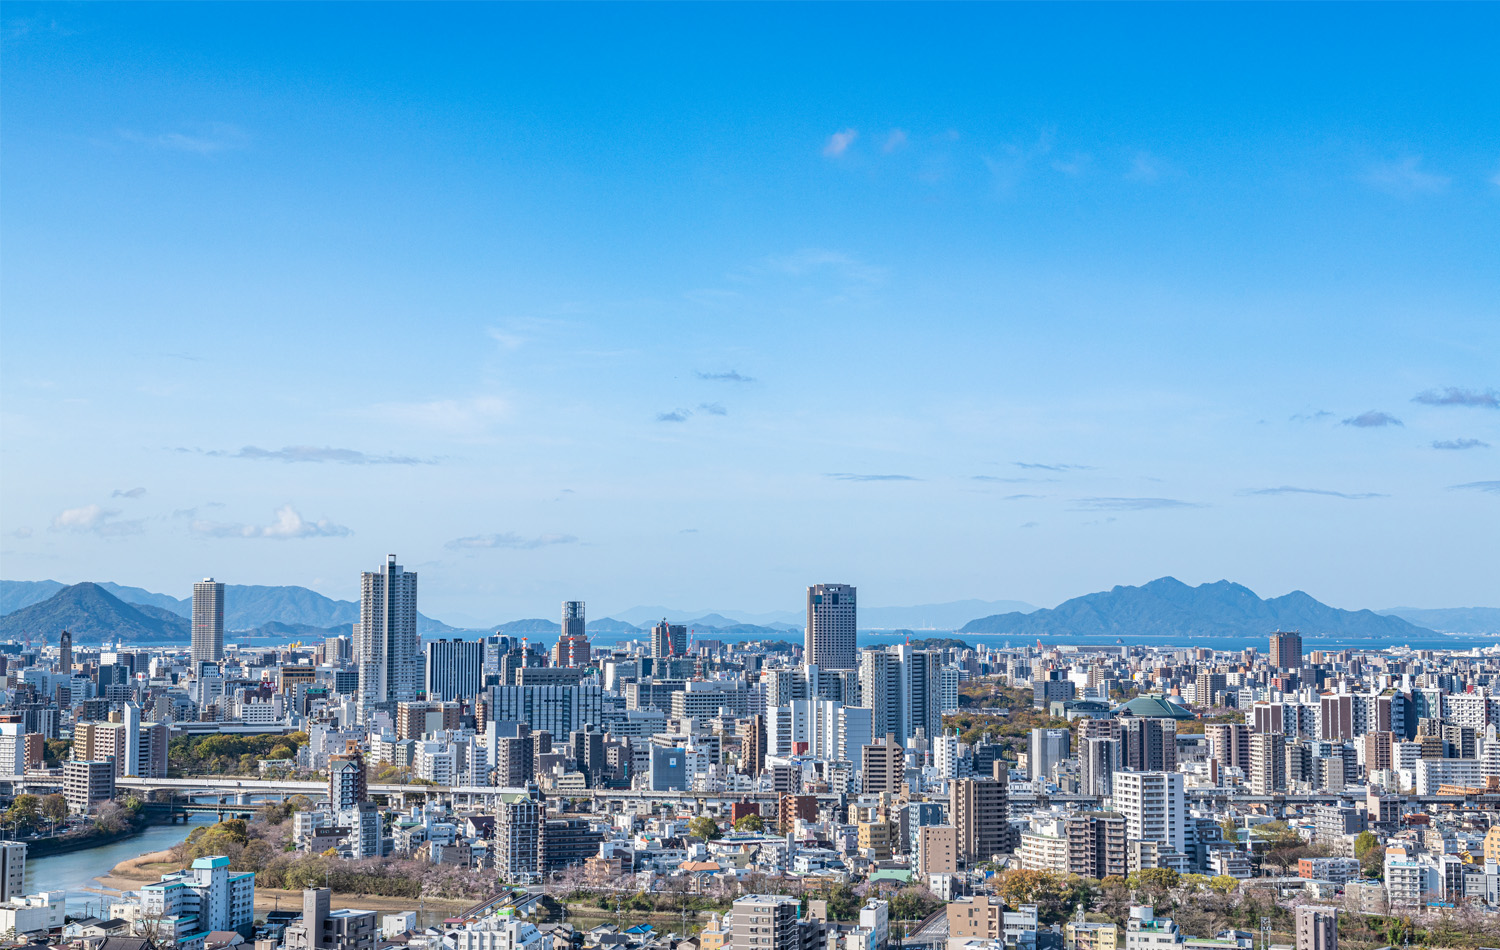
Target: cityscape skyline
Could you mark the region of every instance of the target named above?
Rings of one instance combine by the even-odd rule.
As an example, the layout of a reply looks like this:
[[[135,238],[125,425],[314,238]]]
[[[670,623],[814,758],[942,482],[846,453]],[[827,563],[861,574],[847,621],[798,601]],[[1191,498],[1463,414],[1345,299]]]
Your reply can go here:
[[[1500,933],[1500,90],[1498,4],[513,3],[75,4],[12,0],[0,16],[0,943],[35,950],[1248,950],[1480,949]]]
[[[1498,26],[1490,5],[1336,11],[1267,6],[1077,11],[1048,7],[879,8],[853,27],[832,8],[627,8],[585,17],[563,7],[298,8],[276,23],[224,7],[13,6],[6,9],[4,220],[0,575],[19,579],[108,577],[128,558],[146,587],[209,574],[353,595],[343,566],[395,548],[435,581],[423,594],[434,611],[479,618],[583,588],[599,603],[714,599],[764,611],[809,577],[855,577],[884,604],[1012,598],[1040,604],[1170,574],[1194,583],[1227,578],[1272,594],[1301,589],[1342,607],[1494,605],[1489,541],[1500,524],[1500,313],[1500,127],[1482,39]],[[536,45],[495,58],[484,37],[533,35]]]

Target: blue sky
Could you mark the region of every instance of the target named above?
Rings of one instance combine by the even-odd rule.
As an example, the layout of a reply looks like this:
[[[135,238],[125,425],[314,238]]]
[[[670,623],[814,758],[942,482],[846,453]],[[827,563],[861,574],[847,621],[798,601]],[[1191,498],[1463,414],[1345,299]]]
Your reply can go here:
[[[562,598],[586,598],[594,616],[643,602],[751,610],[796,609],[809,582],[856,582],[871,605],[1014,597],[1040,604],[1169,573],[1192,583],[1229,577],[1269,596],[1300,588],[1340,607],[1500,605],[1500,77],[1492,54],[1500,13],[1494,5],[669,5],[9,5],[4,8],[0,326],[0,573],[9,578],[109,579],[184,595],[195,577],[306,585],[345,598],[389,550],[421,573],[423,611],[461,623],[554,614]]]

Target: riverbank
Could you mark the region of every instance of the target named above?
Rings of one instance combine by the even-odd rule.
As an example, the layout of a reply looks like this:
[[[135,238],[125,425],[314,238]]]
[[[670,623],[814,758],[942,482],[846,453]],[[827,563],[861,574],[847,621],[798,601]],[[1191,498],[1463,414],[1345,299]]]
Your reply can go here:
[[[417,899],[335,892],[331,898],[331,910],[347,908],[388,913],[420,911],[427,915],[453,916],[474,906],[475,900]],[[172,851],[168,849],[142,854],[120,862],[96,880],[102,890],[119,892],[137,890],[143,884],[159,880],[161,876],[181,869],[184,865],[172,859]],[[297,909],[301,907],[302,891],[257,887],[255,893],[255,909],[258,914],[277,909]]]
[[[149,883],[159,880],[162,874],[180,870],[183,864],[173,861],[171,849],[145,853],[118,863],[109,871],[98,879],[104,886],[124,890],[132,889],[143,883]]]
[[[142,822],[129,828],[116,832],[104,832],[96,830],[86,834],[74,835],[64,835],[24,841],[28,849],[28,859],[33,859],[70,853],[108,845],[140,835],[147,829],[148,823]]]

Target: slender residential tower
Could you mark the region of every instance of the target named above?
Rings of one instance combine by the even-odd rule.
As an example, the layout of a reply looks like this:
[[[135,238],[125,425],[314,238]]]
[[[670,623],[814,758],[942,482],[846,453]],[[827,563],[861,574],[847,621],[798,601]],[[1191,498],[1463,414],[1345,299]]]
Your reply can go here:
[[[374,711],[384,710],[394,713],[396,703],[416,700],[420,685],[421,656],[417,631],[417,573],[404,571],[392,553],[379,571],[362,573],[360,617],[356,637],[359,648],[359,666],[357,708],[359,721],[365,724]]]
[[[804,663],[815,665],[822,669],[850,670],[858,667],[856,647],[856,587],[843,584],[819,584],[807,588],[807,623],[805,633]]]
[[[225,585],[206,577],[203,581],[194,584],[193,593],[191,632],[191,655],[195,674],[198,662],[207,661],[216,663],[223,660]]]

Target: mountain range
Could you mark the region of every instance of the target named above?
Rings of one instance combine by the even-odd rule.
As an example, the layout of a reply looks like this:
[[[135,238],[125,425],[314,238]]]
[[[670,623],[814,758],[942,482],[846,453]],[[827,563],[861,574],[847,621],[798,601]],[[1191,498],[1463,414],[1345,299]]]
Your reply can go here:
[[[60,631],[69,630],[77,644],[119,639],[128,642],[150,642],[186,640],[190,638],[190,621],[164,608],[145,604],[129,604],[115,596],[99,584],[85,582],[61,589],[46,599],[26,606],[0,617],[0,637],[22,639],[29,634],[55,643]]]
[[[1299,591],[1264,600],[1242,585],[1221,581],[1193,587],[1167,576],[1138,587],[1122,586],[1068,600],[1057,607],[1025,614],[1013,612],[972,620],[957,632],[1013,635],[1018,637],[1055,639],[1068,636],[1163,637],[1181,638],[1184,642],[1203,637],[1264,637],[1277,630],[1299,631],[1308,636],[1333,635],[1347,639],[1366,639],[1395,644],[1415,637],[1432,637],[1433,632],[1396,616],[1378,614],[1369,610],[1351,611],[1330,607]]]
[[[1500,608],[1343,610],[1324,605],[1301,591],[1265,600],[1243,586],[1225,581],[1192,587],[1168,576],[1138,587],[1123,586],[1069,600],[1052,610],[1013,601],[964,601],[908,607],[860,608],[860,629],[879,633],[897,630],[998,634],[1029,638],[1103,637],[1261,637],[1278,628],[1390,643],[1442,633],[1500,636]],[[108,582],[68,585],[50,581],[0,581],[0,638],[52,637],[69,628],[80,642],[116,638],[138,642],[188,640],[191,600]],[[226,630],[238,638],[273,637],[309,640],[350,632],[359,612],[357,602],[334,600],[303,587],[226,585]],[[801,618],[797,612],[750,614],[729,610],[682,611],[642,606],[588,622],[587,631],[600,643],[648,635],[650,626],[662,619],[689,625],[700,639],[800,639],[802,627],[777,617]],[[460,629],[419,614],[419,632],[425,635],[477,635],[490,632],[548,640],[561,632],[558,622],[539,618],[515,620],[492,627]],[[1001,612],[971,619],[983,609]]]
[[[61,631],[68,630],[79,644],[119,640],[128,643],[165,643],[191,640],[191,620],[166,608],[147,603],[129,603],[108,589],[119,586],[85,582],[62,588],[48,598],[0,616],[0,639],[23,639],[28,636],[53,642]],[[233,631],[237,638],[277,638],[285,640],[314,640],[351,632],[348,624],[326,627],[302,623],[270,620],[247,630]]]
[[[1487,608],[1483,607],[1427,609],[1403,607],[1375,611],[1380,614],[1395,616],[1442,633],[1500,636],[1500,608]]]
[[[269,623],[276,623],[318,628],[346,627],[359,620],[359,604],[354,601],[335,600],[300,586],[266,586],[225,584],[225,631],[250,631]],[[53,580],[31,582],[0,580],[0,614],[7,615],[22,608],[43,602],[69,586]],[[95,585],[127,604],[163,609],[187,620],[191,619],[191,597],[180,599],[168,595],[108,582],[100,582]],[[460,629],[418,613],[418,629],[421,634],[457,633]]]

